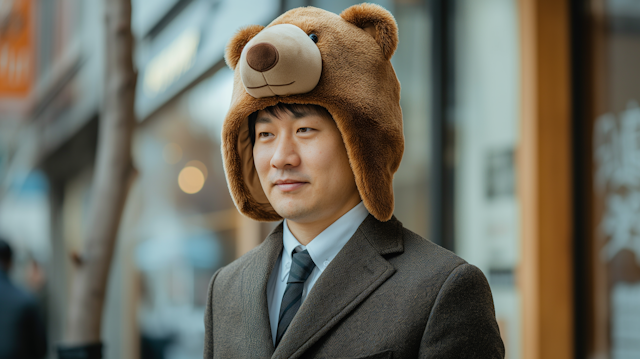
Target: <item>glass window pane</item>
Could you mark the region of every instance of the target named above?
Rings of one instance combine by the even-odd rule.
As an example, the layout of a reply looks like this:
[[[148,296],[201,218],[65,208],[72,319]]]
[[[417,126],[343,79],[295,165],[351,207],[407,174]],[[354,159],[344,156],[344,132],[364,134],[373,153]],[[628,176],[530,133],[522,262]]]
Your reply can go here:
[[[399,27],[399,45],[392,62],[401,85],[401,101],[405,140],[405,150],[400,167],[394,178],[394,189],[396,205],[395,213],[405,226],[424,237],[428,237],[429,229],[429,219],[428,172],[430,159],[431,89],[431,23],[430,14],[425,2],[411,1],[397,1],[394,7],[394,15]]]
[[[594,0],[589,8],[592,52],[589,62],[593,84],[592,101],[585,104],[587,113],[592,115],[592,151],[593,158],[591,200],[591,249],[584,251],[590,255],[588,261],[591,272],[588,276],[590,290],[589,311],[590,333],[589,354],[595,356],[599,355],[614,358],[631,358],[640,357],[640,227],[638,219],[640,215],[640,72],[637,67],[640,62],[640,2],[627,0]]]
[[[513,0],[457,0],[455,7],[455,106],[454,113],[456,133],[455,138],[455,251],[463,258],[482,269],[489,280],[493,293],[497,316],[509,358],[520,358],[520,305],[518,291],[515,285],[515,270],[519,262],[519,208],[515,188],[514,154],[518,141],[519,89],[519,62],[517,2]]]

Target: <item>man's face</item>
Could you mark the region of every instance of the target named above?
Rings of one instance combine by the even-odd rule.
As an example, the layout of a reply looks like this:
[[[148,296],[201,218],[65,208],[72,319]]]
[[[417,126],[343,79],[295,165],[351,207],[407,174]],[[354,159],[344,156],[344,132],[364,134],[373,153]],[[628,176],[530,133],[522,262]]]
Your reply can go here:
[[[263,189],[270,203],[279,215],[289,220],[300,223],[311,223],[328,219],[335,216],[344,214],[360,201],[354,177],[340,133],[332,119],[313,112],[303,111],[295,115],[288,111],[281,111],[277,117],[265,111],[260,111],[256,119],[255,130],[256,137],[253,149],[254,163]]]

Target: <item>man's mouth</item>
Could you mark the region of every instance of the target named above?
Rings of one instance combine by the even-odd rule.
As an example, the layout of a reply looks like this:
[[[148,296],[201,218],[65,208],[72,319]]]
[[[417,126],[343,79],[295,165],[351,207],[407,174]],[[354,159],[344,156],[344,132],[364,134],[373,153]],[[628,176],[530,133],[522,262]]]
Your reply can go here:
[[[286,179],[284,180],[279,180],[275,181],[274,185],[280,190],[284,192],[291,192],[297,190],[309,182],[307,182],[296,180]]]

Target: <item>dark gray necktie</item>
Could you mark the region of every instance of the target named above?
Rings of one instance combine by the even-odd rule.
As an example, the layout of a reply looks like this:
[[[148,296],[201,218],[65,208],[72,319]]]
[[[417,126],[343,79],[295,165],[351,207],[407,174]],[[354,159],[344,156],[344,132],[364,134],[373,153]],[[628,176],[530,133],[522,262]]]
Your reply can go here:
[[[292,254],[292,261],[286,288],[282,300],[279,317],[275,346],[277,346],[295,315],[300,307],[302,302],[302,295],[305,282],[315,267],[315,264],[306,250]]]

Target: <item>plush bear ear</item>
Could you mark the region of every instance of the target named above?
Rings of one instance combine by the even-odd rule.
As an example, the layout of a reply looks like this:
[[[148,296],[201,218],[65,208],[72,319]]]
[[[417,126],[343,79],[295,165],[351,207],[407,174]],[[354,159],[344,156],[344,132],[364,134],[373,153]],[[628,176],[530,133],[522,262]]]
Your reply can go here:
[[[396,50],[398,42],[398,30],[396,22],[392,14],[381,6],[367,3],[352,6],[343,11],[340,16],[345,20],[368,32],[376,41],[381,48],[386,59],[389,60]]]
[[[245,45],[264,28],[264,26],[258,25],[249,25],[249,26],[239,29],[229,42],[226,47],[225,56],[225,60],[228,66],[233,70],[235,70],[235,68],[240,59],[242,51]]]

